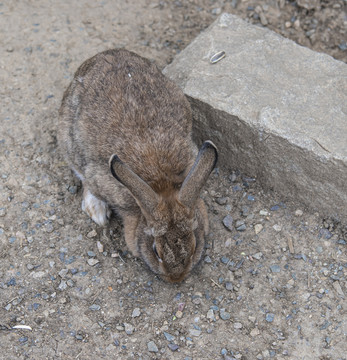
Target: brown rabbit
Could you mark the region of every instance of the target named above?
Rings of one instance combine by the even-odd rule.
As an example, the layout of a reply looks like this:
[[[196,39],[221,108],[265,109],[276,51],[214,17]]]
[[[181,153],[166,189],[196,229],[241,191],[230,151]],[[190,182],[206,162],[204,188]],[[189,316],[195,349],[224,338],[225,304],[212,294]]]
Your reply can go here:
[[[199,261],[204,248],[204,237],[208,230],[208,220],[206,208],[199,194],[217,160],[217,151],[212,142],[206,141],[198,152],[191,138],[192,118],[190,106],[182,91],[161,73],[156,66],[146,59],[124,49],[115,49],[100,53],[86,61],[79,67],[71,84],[65,92],[60,110],[59,140],[60,146],[69,164],[84,186],[82,208],[98,225],[104,225],[113,209],[123,218],[125,238],[128,247],[134,256],[142,258],[154,273],[171,282],[180,282]]]

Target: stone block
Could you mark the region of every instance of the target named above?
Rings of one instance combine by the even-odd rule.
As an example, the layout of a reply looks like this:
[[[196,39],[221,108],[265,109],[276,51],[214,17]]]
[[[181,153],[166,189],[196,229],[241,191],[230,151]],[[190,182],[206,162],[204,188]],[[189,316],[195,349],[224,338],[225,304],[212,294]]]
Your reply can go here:
[[[210,138],[218,146],[220,154],[220,166],[227,169],[238,169],[248,175],[255,176],[265,190],[273,190],[280,194],[283,200],[293,200],[325,215],[347,219],[347,65],[327,55],[312,51],[265,28],[250,24],[235,16],[225,13],[203,32],[164,69],[164,73],[179,84],[191,102],[194,116],[194,133],[198,143]],[[218,51],[225,51],[226,56],[217,63],[211,64],[210,59]]]

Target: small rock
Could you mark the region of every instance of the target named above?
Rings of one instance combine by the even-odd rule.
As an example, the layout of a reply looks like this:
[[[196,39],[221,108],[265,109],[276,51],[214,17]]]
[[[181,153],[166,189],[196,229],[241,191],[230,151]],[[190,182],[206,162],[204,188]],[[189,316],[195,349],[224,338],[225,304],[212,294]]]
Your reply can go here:
[[[276,265],[271,265],[270,268],[271,272],[275,273],[279,273],[281,270],[280,266],[275,264]]]
[[[228,198],[226,197],[219,197],[221,198],[217,198],[215,201],[220,205],[226,205],[228,200]]]
[[[229,313],[223,308],[221,309],[220,310],[220,318],[223,320],[229,320],[231,316],[230,313]]]
[[[212,262],[211,258],[207,255],[206,257],[205,255],[204,261],[207,263],[212,263]]]
[[[212,321],[215,321],[216,320],[213,309],[209,309],[206,316],[207,318],[208,319]]]
[[[71,186],[69,186],[68,191],[72,194],[76,194],[77,192],[77,188],[78,190],[77,186],[73,185]]]
[[[295,211],[295,215],[298,217],[301,217],[303,215],[303,211],[299,209]]]
[[[0,208],[0,217],[4,217],[6,214],[6,208],[2,207],[4,208]]]
[[[132,316],[133,318],[138,317],[141,315],[141,312],[139,308],[135,308],[132,313]]]
[[[99,253],[102,253],[104,251],[104,247],[102,243],[99,241],[96,242]]]
[[[276,225],[273,225],[273,229],[277,232],[280,232],[282,230],[282,226],[278,224],[274,224]]]
[[[262,230],[263,229],[263,225],[261,224],[257,224],[254,226],[255,234],[259,234]]]
[[[222,11],[222,9],[218,7],[219,8],[216,8],[212,9],[211,13],[214,15],[220,15]]]
[[[234,324],[234,329],[242,329],[243,325],[241,324],[243,323],[237,322],[235,323]]]
[[[94,258],[91,258],[87,260],[88,265],[93,266],[94,266],[99,263],[99,260],[98,260]]]
[[[60,291],[61,290],[62,291],[66,289],[67,288],[67,284],[66,281],[62,280],[58,287]]]
[[[196,337],[200,336],[202,331],[198,329],[193,328],[195,329],[190,329],[189,331],[191,335]]]
[[[240,220],[236,222],[236,230],[242,232],[246,230],[246,226],[243,221],[240,221]]]
[[[62,279],[66,277],[66,276],[69,271],[69,269],[64,269],[60,270],[58,274],[59,274],[59,275]]]
[[[225,285],[226,290],[231,291],[233,290],[233,284],[230,282],[226,282]]]
[[[124,323],[124,328],[127,335],[129,335],[133,334],[134,330],[134,326],[133,325],[128,323]]]
[[[268,25],[268,21],[264,13],[262,11],[259,15],[260,19],[262,25],[264,26]]]
[[[172,335],[164,331],[163,333],[167,341],[173,342],[175,340],[175,336]]]
[[[265,317],[265,320],[268,322],[273,322],[275,315],[272,313],[267,313]]]
[[[87,254],[89,257],[94,257],[97,255],[92,251],[88,251]]]
[[[246,217],[247,216],[248,216],[250,211],[249,207],[245,206],[243,206],[242,211],[242,216]]]
[[[259,252],[251,256],[257,260],[260,260],[262,258],[263,254],[262,252]]]
[[[99,311],[101,309],[100,305],[94,304],[92,304],[89,308],[90,310],[95,311]]]
[[[232,222],[233,224],[233,219],[231,215],[228,215],[223,219],[223,223],[226,228],[230,231],[234,230],[233,229]]]
[[[308,10],[312,10],[319,7],[320,1],[321,0],[297,0],[297,3],[299,7],[302,7]]]
[[[97,236],[97,233],[94,229],[88,233],[87,236],[88,238],[92,238]]]
[[[149,341],[147,344],[148,351],[151,352],[157,353],[158,352],[158,348],[156,344],[155,345],[154,341]]]
[[[228,264],[230,260],[228,257],[224,256],[220,259],[223,264]]]
[[[174,352],[175,350],[176,352],[179,348],[180,347],[176,344],[170,344],[172,343],[168,344],[169,349]]]
[[[232,245],[232,241],[231,238],[228,238],[225,243],[225,247],[230,247]]]
[[[259,213],[261,216],[268,216],[269,214],[270,213],[266,210],[260,210]]]
[[[178,310],[175,315],[176,317],[180,319],[181,317],[182,319],[183,313],[183,312],[179,310]]]
[[[251,330],[250,335],[253,337],[257,336],[261,333],[260,332],[258,328],[255,328]]]

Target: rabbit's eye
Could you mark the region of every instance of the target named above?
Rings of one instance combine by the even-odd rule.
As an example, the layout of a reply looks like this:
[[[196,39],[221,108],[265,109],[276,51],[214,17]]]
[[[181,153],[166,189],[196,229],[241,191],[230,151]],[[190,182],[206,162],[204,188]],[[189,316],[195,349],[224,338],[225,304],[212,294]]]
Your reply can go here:
[[[155,241],[153,244],[153,251],[157,258],[159,262],[162,262],[162,260],[159,255],[156,248]]]

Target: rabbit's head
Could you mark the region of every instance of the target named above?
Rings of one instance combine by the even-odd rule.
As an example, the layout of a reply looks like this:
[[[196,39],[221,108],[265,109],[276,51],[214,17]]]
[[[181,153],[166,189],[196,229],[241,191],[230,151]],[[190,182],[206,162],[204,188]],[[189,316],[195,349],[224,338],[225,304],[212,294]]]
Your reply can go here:
[[[179,188],[158,194],[114,154],[110,160],[110,168],[113,176],[131,192],[142,212],[141,220],[136,226],[134,239],[136,248],[141,257],[153,272],[160,275],[165,281],[176,282],[182,281],[199,261],[204,249],[204,237],[208,227],[207,213],[203,202],[199,197],[201,190],[217,161],[217,149],[212,142],[206,141],[201,148],[195,162],[182,184]]]

